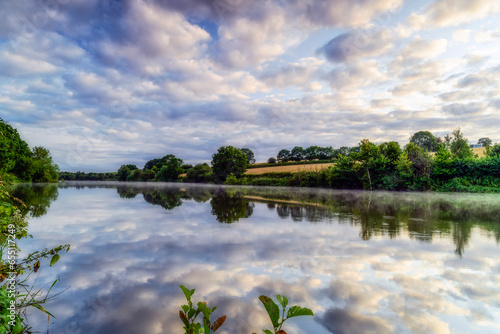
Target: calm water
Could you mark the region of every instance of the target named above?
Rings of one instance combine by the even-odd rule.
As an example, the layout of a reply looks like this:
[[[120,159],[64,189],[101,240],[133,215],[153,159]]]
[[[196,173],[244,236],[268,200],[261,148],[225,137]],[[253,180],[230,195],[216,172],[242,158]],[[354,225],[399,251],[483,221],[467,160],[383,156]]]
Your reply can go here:
[[[58,318],[49,322],[50,333],[182,333],[182,323],[178,317],[179,307],[185,301],[179,285],[197,289],[193,298],[218,306],[215,316],[226,315],[228,319],[219,332],[250,334],[272,326],[257,296],[285,294],[291,303],[311,308],[316,316],[295,318],[284,324],[287,333],[500,333],[500,195],[459,195],[391,193],[313,190],[278,188],[197,187],[186,185],[103,183],[69,183],[63,186],[35,187],[19,187],[15,193],[31,207],[30,229],[33,239],[24,240],[21,246],[24,252],[70,243],[71,249],[54,268],[40,268],[37,284],[47,287],[58,275],[62,280],[56,285],[58,294],[46,307]],[[34,311],[29,320],[34,329],[46,332],[47,318]]]

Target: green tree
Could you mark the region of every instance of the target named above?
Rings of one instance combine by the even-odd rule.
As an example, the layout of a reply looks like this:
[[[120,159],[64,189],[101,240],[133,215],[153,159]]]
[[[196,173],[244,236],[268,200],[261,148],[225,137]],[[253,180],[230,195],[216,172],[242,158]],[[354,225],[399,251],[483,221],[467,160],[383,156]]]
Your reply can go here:
[[[213,173],[212,169],[208,164],[204,163],[201,164],[197,164],[192,168],[187,171],[187,174],[185,178],[184,177],[184,182],[201,183],[206,183],[213,182]]]
[[[242,148],[241,151],[246,154],[247,158],[247,163],[248,165],[253,164],[256,162],[253,151],[248,148]]]
[[[28,145],[20,136],[16,129],[0,118],[0,172],[11,173],[19,177],[24,172],[24,168],[29,165],[28,159],[31,158],[31,152]],[[25,179],[23,180],[29,181],[29,179]]]
[[[270,157],[267,162],[270,164],[275,164],[276,162],[276,158],[272,157]]]
[[[491,148],[488,155],[492,157],[500,157],[500,143],[495,143]]]
[[[304,155],[307,160],[311,160],[318,159],[321,148],[317,146],[310,146],[304,150]]]
[[[127,178],[131,170],[132,171],[138,169],[136,165],[130,164],[126,164],[128,165],[123,165],[119,168],[117,172],[116,177],[118,181],[126,181]]]
[[[290,155],[291,159],[292,160],[297,161],[301,161],[304,157],[304,149],[301,147],[297,146],[293,148]]]
[[[332,159],[335,155],[335,151],[331,146],[329,147],[319,147],[318,154],[318,158],[321,160],[328,160]]]
[[[409,161],[411,162],[412,172],[413,170],[414,177],[428,177],[432,170],[432,160],[430,156],[426,150],[410,142],[410,143],[405,146],[405,152]]]
[[[483,137],[478,140],[478,144],[480,144],[484,147],[488,147],[492,145],[492,140],[488,137]]]
[[[164,163],[165,162],[161,159],[153,159],[148,161],[147,161],[145,165],[144,166],[143,170],[153,170],[154,166],[155,167],[158,169],[162,167]]]
[[[387,142],[383,143],[379,146],[380,148],[381,153],[390,160],[391,164],[395,165],[397,164],[402,153],[402,150],[398,142],[392,141],[390,141],[392,142]]]
[[[419,131],[412,135],[410,139],[410,142],[428,151],[435,151],[437,146],[437,141],[436,137],[430,132],[428,131]]]
[[[57,182],[58,178],[59,168],[53,161],[49,150],[43,147],[34,147],[32,151],[32,160],[33,158],[32,168],[33,172],[32,179],[33,182]]]
[[[450,144],[450,150],[453,155],[459,159],[468,159],[473,157],[473,152],[470,147],[467,140],[462,133],[460,128],[456,128],[452,133]]]
[[[155,180],[159,181],[172,182],[178,180],[180,175],[185,171],[182,169],[183,161],[171,154],[163,157],[162,159],[165,163],[163,165],[156,174]]]
[[[277,160],[281,162],[286,162],[290,160],[291,156],[290,151],[286,149],[281,149],[283,150],[280,150],[277,156]]]
[[[223,183],[226,179],[228,175],[232,174],[237,177],[241,177],[247,169],[248,162],[246,154],[239,149],[232,146],[223,146],[218,149],[218,151],[212,155],[212,167],[217,183]]]

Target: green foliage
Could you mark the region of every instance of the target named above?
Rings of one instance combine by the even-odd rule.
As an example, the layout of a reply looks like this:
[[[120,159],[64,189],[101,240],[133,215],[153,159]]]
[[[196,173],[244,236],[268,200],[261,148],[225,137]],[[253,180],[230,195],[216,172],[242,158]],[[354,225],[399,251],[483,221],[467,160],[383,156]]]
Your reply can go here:
[[[253,214],[254,204],[250,202],[239,193],[230,193],[223,189],[219,189],[214,197],[211,198],[210,204],[212,209],[211,212],[219,223],[229,224],[237,222],[242,218],[250,217]]]
[[[478,144],[480,144],[484,147],[488,147],[492,145],[492,140],[488,137],[483,137],[478,140]]]
[[[290,160],[291,159],[291,155],[290,151],[286,149],[281,149],[283,150],[280,150],[277,156],[277,160],[280,162],[285,162]]]
[[[24,206],[24,203],[17,199],[11,197],[4,187],[3,183],[0,183],[0,306],[0,327],[3,333],[29,333],[27,326],[20,315],[25,313],[27,308],[32,307],[36,308],[50,316],[55,317],[42,306],[47,300],[50,292],[58,280],[54,281],[44,296],[41,289],[35,291],[33,286],[28,285],[28,281],[32,273],[37,272],[45,259],[50,259],[49,266],[55,265],[60,259],[60,252],[69,250],[71,245],[61,245],[57,247],[31,253],[25,258],[18,261],[16,257],[20,250],[16,241],[23,238],[28,237],[27,230],[28,225],[17,206],[8,202],[11,200]],[[18,312],[13,313],[7,308],[14,304]],[[11,288],[13,278],[15,280],[16,294]]]
[[[303,148],[299,146],[295,146],[292,150],[290,154],[290,159],[296,161],[301,161],[305,156],[304,150]]]
[[[490,148],[488,156],[489,155],[491,157],[500,157],[500,143],[495,143],[495,145]]]
[[[428,151],[435,151],[435,150],[437,146],[437,140],[436,138],[431,132],[427,131],[419,131],[412,135],[410,139],[410,143],[412,143],[421,148]]]
[[[117,172],[109,172],[101,173],[91,172],[87,173],[79,171],[77,172],[59,172],[59,180],[77,181],[81,180],[98,181],[112,181],[117,180]]]
[[[136,169],[134,170],[130,170],[129,173],[126,178],[126,181],[130,182],[131,181],[141,181],[142,179],[142,173],[140,169]]]
[[[126,165],[122,165],[118,170],[116,174],[116,177],[118,181],[126,181],[131,171],[136,170],[138,169],[136,165],[130,164]]]
[[[21,139],[16,129],[15,129],[0,118],[0,172],[4,175],[4,173],[10,173],[14,175],[18,178],[24,181],[41,182],[57,182],[59,169],[53,161],[48,149],[41,147],[35,147],[31,151],[25,141]]]
[[[270,157],[267,162],[270,164],[275,164],[277,160],[275,159],[277,158],[271,157]]]
[[[326,180],[328,180],[328,185],[333,188],[338,189],[361,189],[362,185],[361,181],[358,176],[357,169],[358,169],[357,162],[352,157],[346,156],[339,154],[335,165],[330,167],[325,171],[326,175]]]
[[[465,139],[463,134],[459,127],[452,132],[452,137],[450,143],[450,150],[454,157],[461,159],[468,159],[473,157],[473,153],[468,143],[467,139]]]
[[[381,154],[388,158],[392,166],[395,168],[400,157],[402,153],[402,150],[399,144],[400,143],[394,142],[396,141],[393,141],[389,142],[383,143],[379,146]]]
[[[4,121],[5,120],[0,119],[0,170],[4,172],[11,172],[15,174],[20,170],[16,166],[20,161],[21,157],[31,157],[31,153],[29,149],[28,144],[23,140],[21,138],[16,129]]]
[[[248,148],[241,148],[243,149],[239,149],[247,156],[247,163],[248,165],[253,164],[256,162],[253,151]]]
[[[182,168],[183,161],[173,155],[168,155],[163,157],[164,163],[156,174],[155,179],[158,181],[173,182],[178,180],[180,176],[184,171]]]
[[[270,298],[264,295],[260,295],[259,299],[264,306],[273,325],[274,334],[286,333],[282,328],[285,321],[291,318],[299,316],[314,316],[313,312],[309,309],[298,306],[293,306],[286,310],[288,304],[288,300],[285,296],[277,295],[276,298],[281,306],[282,310],[280,319],[280,309],[278,305]],[[273,334],[273,331],[267,330],[262,330],[267,334]]]
[[[182,285],[180,287],[186,298],[188,304],[181,305],[181,309],[179,312],[179,316],[184,325],[185,334],[196,334],[203,333],[207,334],[214,333],[220,328],[226,319],[225,315],[218,318],[215,322],[211,323],[210,319],[217,307],[209,308],[205,302],[199,302],[193,305],[191,298],[195,291],[195,289],[190,290]],[[202,322],[196,322],[196,318],[201,314],[202,316]],[[193,307],[196,304],[197,308]]]
[[[187,175],[186,176],[183,180],[184,182],[197,183],[208,183],[213,182],[213,173],[212,169],[208,164],[204,163],[202,164],[198,164],[196,165],[192,168],[187,171]]]
[[[406,145],[404,152],[406,152],[408,159],[411,163],[411,168],[415,177],[427,177],[431,174],[432,168],[432,161],[431,157],[426,150],[423,149],[412,143]]]
[[[246,170],[248,165],[247,159],[247,155],[240,150],[232,146],[224,146],[219,148],[217,152],[212,156],[212,167],[216,182],[221,183],[225,181],[228,175],[232,174],[238,178],[242,176]]]

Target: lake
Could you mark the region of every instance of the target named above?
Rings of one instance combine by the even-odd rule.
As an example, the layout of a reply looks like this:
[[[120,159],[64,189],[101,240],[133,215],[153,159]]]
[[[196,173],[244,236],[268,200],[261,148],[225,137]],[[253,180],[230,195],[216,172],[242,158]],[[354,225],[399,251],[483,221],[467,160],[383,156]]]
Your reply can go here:
[[[283,327],[289,334],[316,333],[500,333],[500,195],[340,191],[312,189],[203,186],[184,184],[96,182],[67,183],[57,185],[19,185],[13,195],[25,200],[30,209],[29,230],[34,239],[25,239],[19,244],[24,253],[68,243],[72,246],[54,267],[42,266],[37,274],[37,285],[47,288],[59,275],[60,279],[53,291],[53,298],[45,307],[58,318],[49,320],[38,311],[32,311],[28,318],[33,329],[45,332],[49,326],[50,333],[183,333],[179,310],[185,299],[179,285],[197,290],[192,298],[218,307],[213,319],[224,314],[228,318],[218,333],[261,333],[272,326],[258,297],[263,294],[274,298],[278,293],[287,296],[290,302],[314,310],[315,317],[299,317],[288,320]]]

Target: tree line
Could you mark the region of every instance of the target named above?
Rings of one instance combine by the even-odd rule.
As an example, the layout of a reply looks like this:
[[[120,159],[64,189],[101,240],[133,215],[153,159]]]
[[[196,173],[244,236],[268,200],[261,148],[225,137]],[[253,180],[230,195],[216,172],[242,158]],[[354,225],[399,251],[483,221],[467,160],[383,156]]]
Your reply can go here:
[[[22,139],[17,130],[5,121],[0,118],[0,175],[1,179],[10,183],[19,181],[30,182],[57,182],[58,178],[59,168],[53,161],[49,150],[40,146],[34,147],[30,149],[27,143]]]
[[[266,185],[325,187],[343,189],[426,190],[463,191],[483,191],[500,188],[500,144],[493,144],[490,138],[480,138],[479,143],[485,147],[486,156],[482,158],[475,156],[467,140],[459,128],[443,138],[435,137],[430,131],[420,131],[412,135],[408,144],[403,147],[395,141],[376,144],[364,138],[356,147],[343,147],[336,149],[329,147],[311,146],[305,149],[296,145],[291,151],[282,148],[273,162],[270,157],[269,163],[312,160],[322,160],[335,162],[332,166],[322,171],[294,173],[275,173],[264,175],[243,175],[248,167],[255,162],[254,152],[246,147],[241,149],[231,146],[222,146],[214,153],[210,164],[202,163],[194,165],[184,164],[183,160],[171,154],[147,161],[142,169],[130,163],[122,165],[116,173],[91,173],[61,174],[64,179],[84,179],[130,181],[154,181],[173,182]]]

